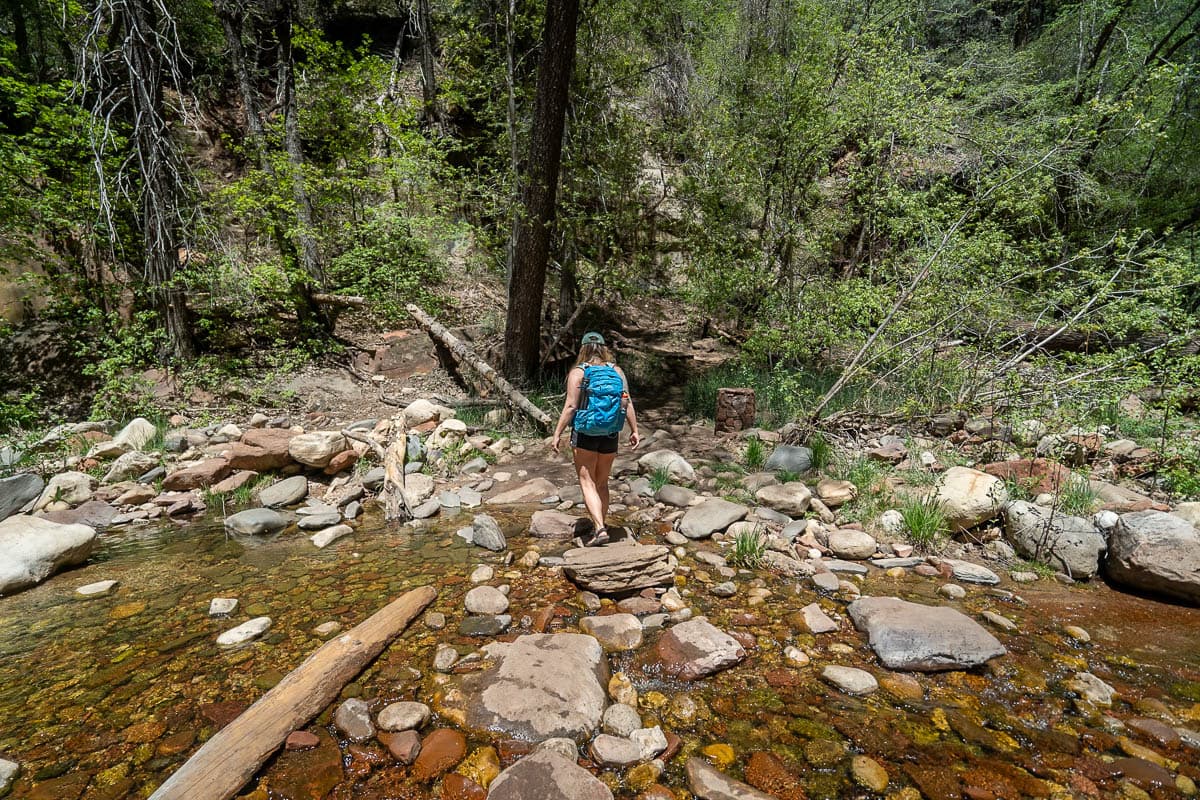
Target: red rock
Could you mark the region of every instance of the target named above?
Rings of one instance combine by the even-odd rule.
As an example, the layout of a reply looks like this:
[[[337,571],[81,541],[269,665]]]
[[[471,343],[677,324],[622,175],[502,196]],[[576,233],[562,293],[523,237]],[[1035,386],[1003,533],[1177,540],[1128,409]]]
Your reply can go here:
[[[776,688],[792,688],[800,685],[804,682],[799,673],[793,670],[781,669],[772,669],[765,673],[764,677],[769,686]]]
[[[421,743],[421,750],[413,765],[411,774],[418,780],[430,780],[456,766],[466,754],[466,740],[464,735],[457,730],[443,728],[432,731]]]
[[[200,705],[200,714],[218,728],[223,727],[237,717],[248,707],[247,703],[236,701],[225,701],[215,703]]]
[[[646,615],[658,613],[662,609],[661,602],[656,598],[648,598],[641,596],[634,596],[622,600],[617,603],[616,607],[619,613],[628,613],[636,615]]]
[[[928,800],[960,800],[962,794],[960,781],[956,773],[951,770],[940,767],[920,767],[909,764],[903,766],[904,770]]]
[[[310,749],[319,745],[320,741],[316,735],[307,731],[293,731],[285,741],[285,749],[291,751]]]
[[[226,477],[231,469],[230,462],[223,458],[214,458],[205,460],[194,466],[173,472],[167,476],[163,483],[163,489],[170,491],[186,491],[208,487]]]
[[[354,450],[350,449],[341,452],[333,456],[329,463],[323,470],[324,474],[332,476],[344,471],[351,469],[359,459],[359,455]]]
[[[76,800],[81,795],[91,779],[90,773],[82,771],[74,771],[57,778],[37,782],[26,796],[32,800]]]
[[[316,733],[319,743],[315,748],[299,751],[283,751],[268,771],[264,783],[271,797],[287,800],[312,800],[325,797],[333,788],[344,780],[341,752],[337,744],[329,734],[323,730]]]
[[[292,459],[289,452],[289,443],[295,434],[291,430],[274,428],[249,429],[244,433],[240,442],[230,444],[223,454],[229,461],[233,469],[248,470],[260,472],[280,469],[292,463]]]
[[[1015,481],[1033,495],[1044,493],[1057,493],[1070,477],[1072,473],[1067,467],[1044,458],[1035,458],[991,463],[980,468],[983,472],[1003,480]]]
[[[419,734],[414,729],[396,733],[381,731],[376,734],[379,741],[387,747],[393,758],[405,765],[412,764],[416,759],[421,749],[421,742]]]
[[[756,648],[757,644],[757,637],[748,632],[739,630],[729,631],[729,635],[741,644],[743,648],[748,651]]]
[[[1126,778],[1144,790],[1151,791],[1157,788],[1174,786],[1174,779],[1170,772],[1158,765],[1140,758],[1127,757],[1115,759],[1112,763],[1113,768],[1120,771]]]
[[[1157,720],[1145,718],[1133,718],[1125,721],[1126,726],[1133,729],[1161,745],[1168,747],[1174,747],[1180,743],[1180,737],[1174,728]]]
[[[1095,783],[1083,775],[1073,771],[1068,771],[1067,776],[1070,787],[1074,793],[1084,795],[1088,797],[1098,797],[1100,792]]]
[[[438,422],[435,420],[431,420],[414,427],[412,430],[422,434],[429,433],[436,429]]]
[[[806,800],[807,795],[797,776],[777,755],[759,750],[751,755],[745,769],[745,780],[752,786],[781,800]]]
[[[659,757],[665,764],[675,757],[681,750],[683,743],[682,739],[672,731],[665,730],[664,735],[667,741],[667,747]]]
[[[211,486],[211,491],[215,493],[231,493],[249,482],[256,477],[260,473],[250,470],[242,469],[235,472],[228,477]]]
[[[456,773],[449,773],[442,780],[440,796],[443,800],[486,800],[487,790],[472,780]]]
[[[522,757],[532,752],[534,745],[525,741],[513,739],[502,739],[497,744],[498,753],[502,766],[507,767]]]
[[[191,748],[195,741],[195,731],[189,729],[171,735],[161,740],[157,747],[156,751],[159,756],[170,757],[184,752]]]
[[[348,777],[354,780],[359,780],[365,778],[377,767],[390,763],[390,758],[377,748],[354,743],[347,745],[346,751],[349,756],[348,762],[344,766]]]

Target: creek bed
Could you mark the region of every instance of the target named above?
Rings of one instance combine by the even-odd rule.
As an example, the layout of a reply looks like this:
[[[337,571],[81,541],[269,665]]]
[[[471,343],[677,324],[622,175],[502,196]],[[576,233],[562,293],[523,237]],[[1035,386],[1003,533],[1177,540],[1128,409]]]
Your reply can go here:
[[[440,590],[433,607],[447,616],[447,629],[433,632],[418,621],[343,693],[378,703],[400,700],[432,701],[441,684],[431,668],[435,646],[446,641],[465,651],[486,642],[458,635],[467,575],[478,562],[494,565],[498,582],[510,582],[514,633],[529,632],[538,611],[557,604],[547,630],[572,630],[583,610],[573,586],[547,570],[502,566],[502,556],[469,546],[452,534],[471,517],[465,513],[421,532],[389,528],[371,515],[355,533],[320,551],[295,532],[268,539],[230,539],[215,516],[183,526],[145,526],[107,533],[94,560],[0,603],[0,752],[23,765],[13,798],[145,797],[221,726],[321,646],[313,628],[332,620],[349,629],[407,589],[430,583]],[[1022,596],[1021,604],[974,586],[956,607],[974,617],[987,608],[1017,621],[1020,633],[998,635],[1011,652],[982,670],[917,676],[921,697],[907,700],[885,690],[863,699],[841,694],[819,680],[820,667],[835,662],[886,675],[835,600],[820,601],[842,619],[841,631],[816,637],[799,632],[789,617],[816,596],[777,576],[761,576],[773,595],[762,605],[747,607],[744,578],[734,599],[713,598],[691,574],[692,607],[720,627],[754,636],[749,658],[736,668],[690,685],[638,673],[629,656],[612,656],[613,671],[626,668],[640,695],[646,724],[660,723],[683,739],[683,754],[673,759],[659,782],[684,789],[684,757],[712,744],[728,745],[735,759],[726,769],[741,778],[750,753],[766,749],[785,759],[812,799],[869,795],[853,783],[849,756],[865,752],[887,769],[891,795],[917,787],[934,800],[955,796],[958,780],[999,797],[1080,793],[1067,777],[1123,754],[1119,735],[1101,715],[1081,716],[1061,684],[1072,673],[1088,669],[1115,687],[1122,696],[1112,717],[1157,717],[1200,729],[1200,611],[1115,592],[1101,583],[1067,588],[1050,582],[1006,587]],[[405,768],[378,757],[381,747],[339,745],[342,759],[289,753],[270,762],[246,793],[257,798],[311,795],[320,788],[333,797],[438,797],[436,785],[412,783]],[[863,585],[864,594],[891,595],[935,605],[940,580],[875,572]],[[219,632],[260,614],[272,617],[272,628],[259,642],[232,650],[216,646]],[[532,543],[521,536],[527,512],[497,516],[518,556]],[[79,600],[73,588],[107,578],[121,581],[111,596]],[[635,797],[624,770],[597,771],[621,799]],[[207,616],[212,597],[237,597],[240,607],[228,620]],[[1197,752],[1178,746],[1163,753],[1197,778]],[[811,652],[814,664],[797,669],[782,657],[788,644]],[[1092,643],[1081,644],[1062,633],[1072,623],[1090,631]],[[334,735],[327,711],[309,728]],[[1112,784],[1099,780],[1103,795],[1117,796]],[[501,744],[502,758],[515,748]]]

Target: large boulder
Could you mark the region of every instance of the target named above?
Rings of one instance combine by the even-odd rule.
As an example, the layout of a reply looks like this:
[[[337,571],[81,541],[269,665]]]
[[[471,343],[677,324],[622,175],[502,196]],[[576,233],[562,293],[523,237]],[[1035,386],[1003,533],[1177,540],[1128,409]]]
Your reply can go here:
[[[138,417],[129,423],[111,439],[95,445],[87,455],[91,458],[112,458],[134,450],[141,450],[157,436],[158,432],[156,426],[144,418]]]
[[[642,546],[635,543],[615,543],[604,547],[579,548],[565,551],[563,568],[565,576],[585,590],[606,594],[614,594],[671,584],[675,575],[668,547],[660,545]]]
[[[1008,497],[1006,487],[1001,480],[978,470],[965,467],[953,467],[945,472],[934,487],[931,498],[940,505],[948,523],[954,531],[967,530],[995,516]]]
[[[687,681],[697,680],[733,666],[745,658],[746,652],[738,641],[703,618],[696,618],[678,624],[666,631],[658,640],[653,649],[639,660],[646,671]]]
[[[545,746],[521,759],[498,775],[491,784],[487,796],[488,800],[576,800],[613,800],[612,792],[604,783],[576,763],[575,759],[569,759]]]
[[[112,464],[102,480],[103,484],[112,484],[143,475],[159,465],[159,458],[155,455],[139,451],[131,451],[118,457]]]
[[[801,516],[808,511],[812,500],[811,490],[803,482],[795,481],[782,484],[764,486],[755,493],[755,497],[761,504],[791,517]]]
[[[206,488],[220,481],[231,473],[230,463],[225,458],[212,458],[200,462],[184,469],[177,470],[167,475],[163,482],[163,489],[170,491],[187,491]]]
[[[85,473],[74,471],[70,471],[54,475],[45,487],[35,505],[34,509],[39,510],[55,502],[63,502],[73,506],[78,505],[91,499],[96,485],[96,479]]]
[[[980,665],[1007,652],[1003,645],[977,623],[952,608],[917,604],[891,597],[867,597],[856,600],[849,605],[848,610],[857,628],[867,633],[870,644],[883,664],[890,669],[928,672],[965,669]]]
[[[675,451],[668,449],[661,449],[644,454],[637,461],[639,473],[647,474],[653,473],[664,469],[672,480],[690,482],[695,479],[695,471],[691,464],[681,455]]]
[[[488,498],[484,503],[491,505],[534,503],[556,494],[558,490],[554,484],[545,478],[533,478],[518,486]]]
[[[1054,512],[1050,509],[1023,501],[1014,501],[1006,504],[1003,513],[1006,536],[1018,554],[1030,559],[1049,563],[1077,579],[1089,579],[1098,572],[1101,556],[1106,548],[1105,540],[1091,520]]]
[[[772,472],[783,471],[799,474],[809,471],[812,467],[813,451],[808,447],[788,445],[778,445],[768,458],[765,464],[765,470]]]
[[[1108,575],[1117,583],[1134,588],[1159,594],[1200,605],[1200,530],[1179,517],[1159,511],[1141,511],[1122,515],[1110,536],[1105,566]]]
[[[5,519],[21,510],[37,498],[45,487],[45,483],[41,477],[30,473],[14,475],[8,478],[0,479],[0,521]]]
[[[451,409],[436,404],[427,399],[420,398],[407,405],[402,412],[405,428],[412,428],[430,422],[439,422],[455,417],[455,412]]]
[[[579,741],[589,737],[600,724],[607,701],[608,660],[596,638],[581,634],[525,634],[510,642],[493,642],[483,648],[484,658],[493,664],[487,669],[464,677],[457,691],[447,692],[444,701],[452,718],[461,718],[466,727],[481,734],[508,736],[533,742],[561,736]]]
[[[719,531],[723,531],[735,522],[745,518],[749,511],[748,507],[718,498],[709,498],[689,508],[679,522],[679,531],[692,540],[706,538]]]
[[[241,437],[241,441],[230,444],[221,454],[229,461],[233,469],[266,472],[280,469],[293,462],[289,449],[291,440],[296,436],[291,430],[279,428],[248,429]]]
[[[304,465],[316,468],[325,468],[335,456],[349,448],[349,443],[341,433],[336,431],[318,431],[296,435],[289,440],[289,453],[294,460]]]
[[[0,521],[0,595],[10,594],[37,584],[64,567],[82,563],[92,554],[99,542],[95,529],[81,524],[61,524],[37,517],[19,514]]]

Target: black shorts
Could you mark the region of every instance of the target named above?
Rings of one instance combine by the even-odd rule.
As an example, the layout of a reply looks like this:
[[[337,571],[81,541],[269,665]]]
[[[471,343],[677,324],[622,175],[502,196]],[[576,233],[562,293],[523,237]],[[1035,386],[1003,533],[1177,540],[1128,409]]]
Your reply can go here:
[[[610,436],[593,436],[581,433],[577,431],[572,431],[571,440],[571,446],[575,449],[580,449],[601,454],[609,454],[616,453],[618,448],[618,433]]]

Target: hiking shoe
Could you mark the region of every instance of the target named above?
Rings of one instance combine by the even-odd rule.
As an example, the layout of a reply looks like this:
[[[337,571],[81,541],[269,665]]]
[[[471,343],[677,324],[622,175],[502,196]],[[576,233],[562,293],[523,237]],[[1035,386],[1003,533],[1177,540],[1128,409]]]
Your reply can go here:
[[[594,532],[592,536],[584,540],[583,545],[586,547],[598,546],[606,544],[609,542],[609,536],[606,528],[600,528]]]

